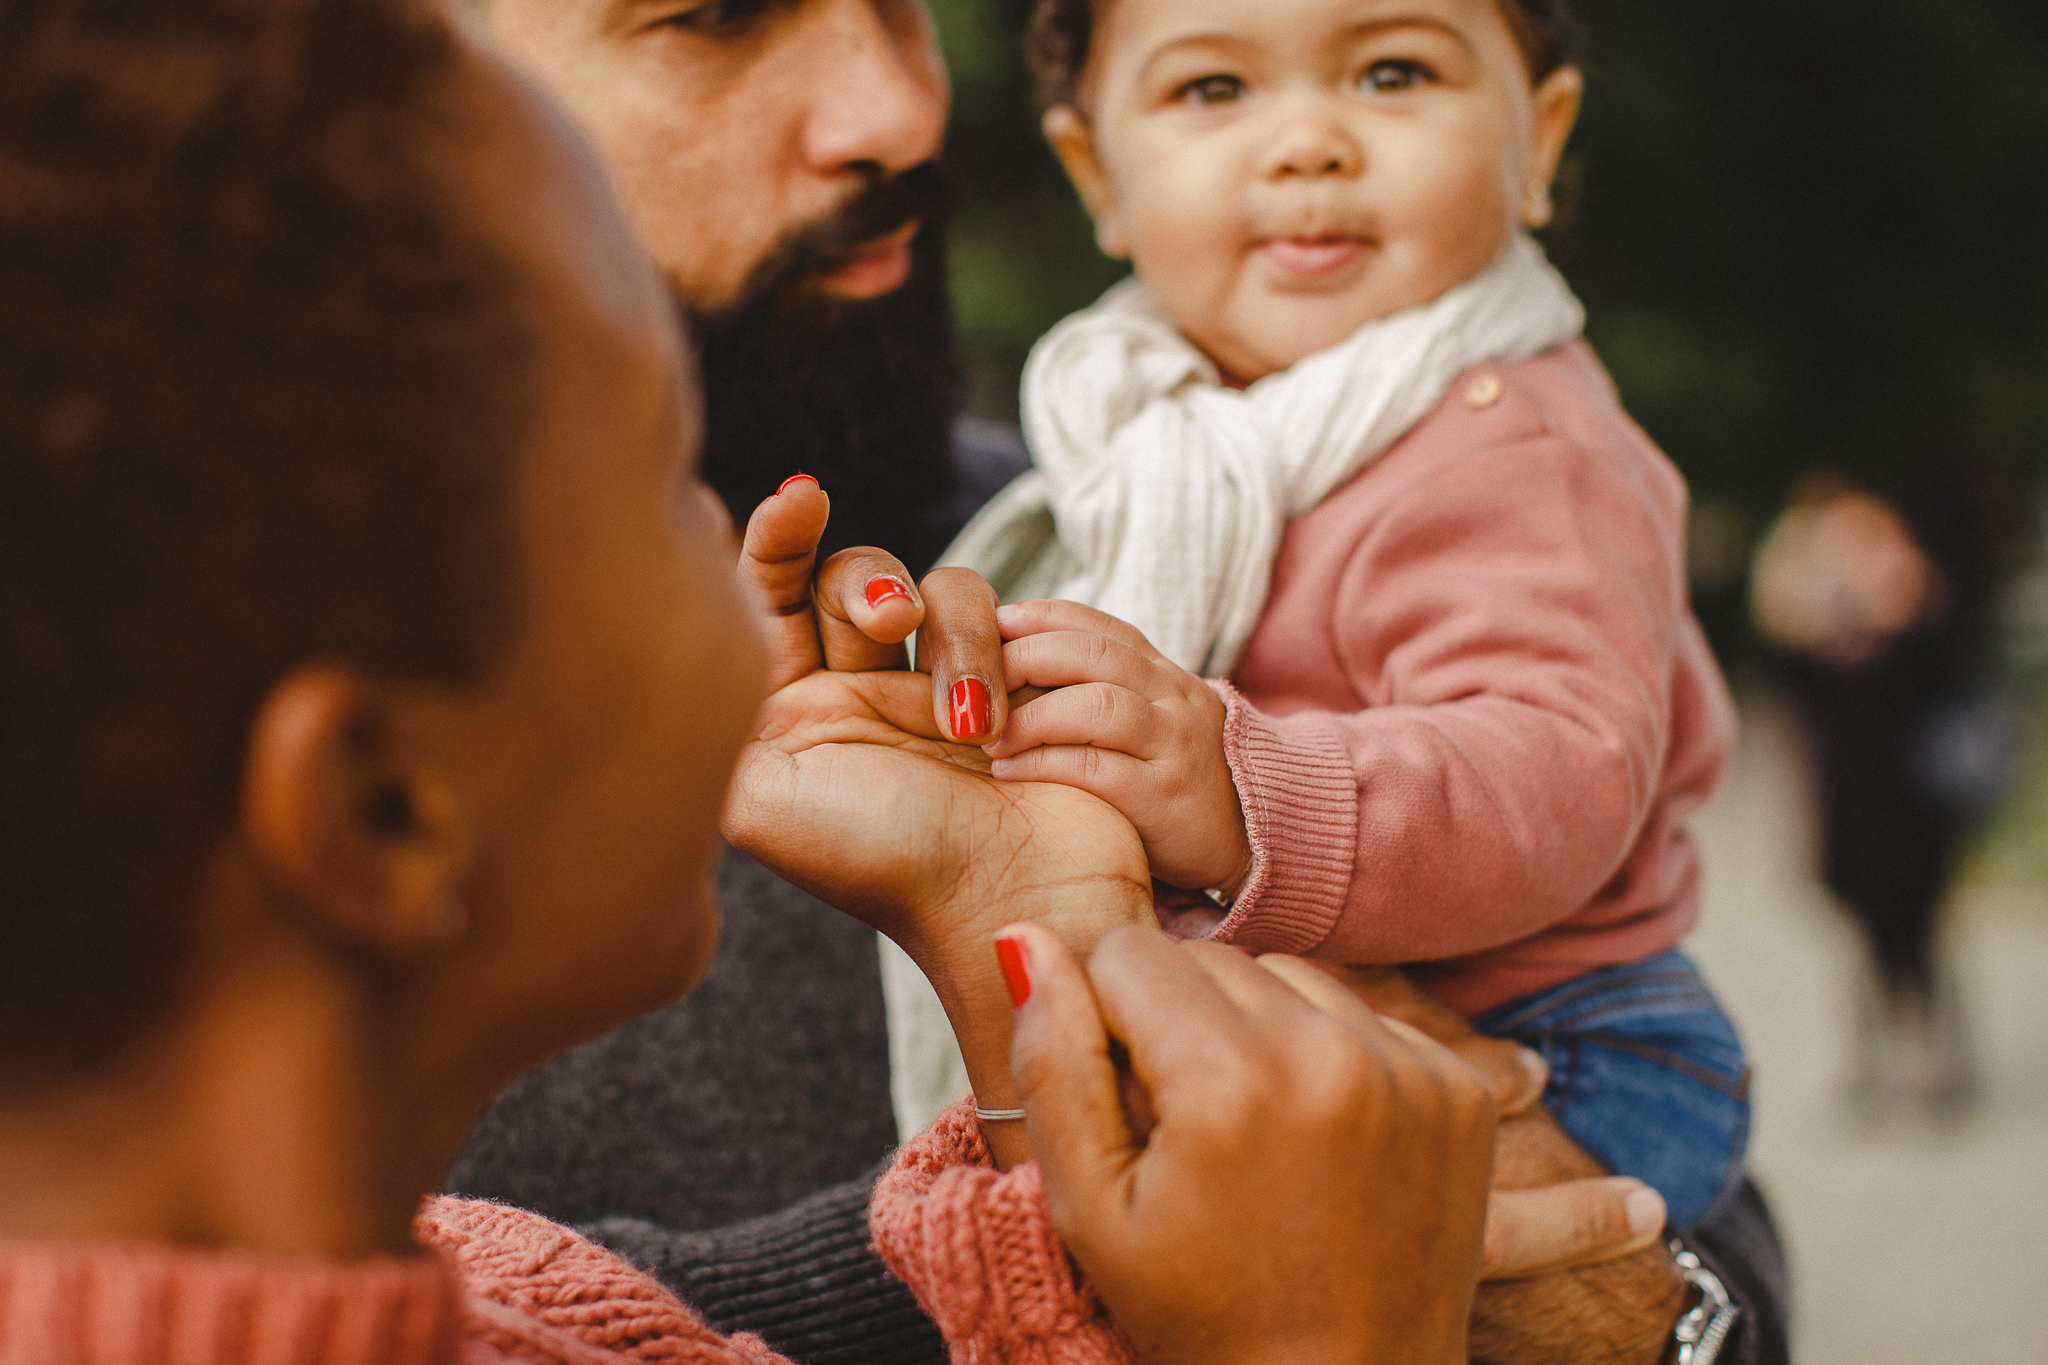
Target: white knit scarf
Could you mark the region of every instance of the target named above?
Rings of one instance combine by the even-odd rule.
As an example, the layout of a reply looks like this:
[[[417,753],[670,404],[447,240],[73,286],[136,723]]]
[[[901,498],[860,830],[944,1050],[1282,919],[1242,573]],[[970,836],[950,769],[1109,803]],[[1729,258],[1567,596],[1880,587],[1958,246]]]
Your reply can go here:
[[[1011,601],[1046,595],[1085,602],[1134,624],[1169,658],[1208,677],[1222,677],[1234,665],[1263,608],[1284,527],[1374,460],[1434,409],[1458,374],[1480,363],[1521,361],[1580,335],[1584,310],[1534,240],[1518,232],[1485,270],[1431,302],[1366,324],[1346,340],[1238,391],[1219,385],[1215,367],[1179,333],[1144,283],[1133,276],[1054,328],[1033,350],[1024,372],[1023,427],[1036,466],[1005,489],[963,531],[940,562],[978,568]]]

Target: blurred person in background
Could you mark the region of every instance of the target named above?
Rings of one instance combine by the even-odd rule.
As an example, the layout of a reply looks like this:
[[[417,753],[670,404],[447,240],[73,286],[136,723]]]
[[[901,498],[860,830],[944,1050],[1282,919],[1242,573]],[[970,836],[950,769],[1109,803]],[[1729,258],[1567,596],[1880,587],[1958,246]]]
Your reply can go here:
[[[1808,741],[1819,820],[1819,876],[1854,924],[1868,956],[1849,1099],[1871,1116],[1897,1103],[1938,1113],[1960,1112],[1975,1098],[1977,1085],[1958,986],[1940,957],[1940,917],[1970,827],[2000,792],[2015,766],[2024,735],[2015,713],[1985,690],[1993,581],[1990,520],[1981,486],[1967,471],[1946,470],[1930,477],[1898,507],[1832,473],[1807,478],[1758,547],[1752,578],[1752,615],[1761,634],[1783,651],[1782,672],[1798,723]]]

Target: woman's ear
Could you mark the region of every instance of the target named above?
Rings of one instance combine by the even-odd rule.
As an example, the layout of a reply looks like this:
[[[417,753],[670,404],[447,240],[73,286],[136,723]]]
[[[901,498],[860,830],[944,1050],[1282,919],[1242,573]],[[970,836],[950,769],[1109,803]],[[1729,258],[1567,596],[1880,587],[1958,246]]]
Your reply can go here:
[[[405,720],[403,702],[392,690],[341,667],[317,665],[296,670],[271,689],[250,731],[244,774],[241,835],[259,874],[314,928],[388,961],[410,961],[447,945],[467,928],[467,906],[461,890],[473,842],[453,776],[423,748]]]
[[[1043,133],[1094,222],[1099,248],[1112,259],[1128,259],[1128,242],[1121,223],[1113,189],[1098,154],[1091,126],[1075,106],[1060,103],[1046,110],[1041,123]]]

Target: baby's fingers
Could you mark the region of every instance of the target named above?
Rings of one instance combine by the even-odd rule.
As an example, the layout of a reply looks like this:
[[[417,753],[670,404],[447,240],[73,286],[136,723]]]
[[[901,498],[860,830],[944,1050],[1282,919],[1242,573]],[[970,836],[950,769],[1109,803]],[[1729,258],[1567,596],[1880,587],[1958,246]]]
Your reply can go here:
[[[1015,711],[999,739],[983,748],[993,758],[1005,761],[1039,746],[1094,746],[1144,759],[1153,757],[1162,727],[1156,710],[1132,690],[1104,683],[1063,687],[1038,697]],[[1007,775],[998,767],[997,776]]]
[[[1147,655],[1162,657],[1137,627],[1098,609],[1067,600],[1035,600],[999,607],[997,618],[1004,640],[1014,640],[1051,632],[1067,631],[1105,636]]]
[[[1036,747],[1016,757],[997,760],[992,766],[993,775],[1003,781],[1057,783],[1090,792],[1138,823],[1149,792],[1150,765],[1127,754],[1087,745]]]
[[[1162,670],[1170,667],[1160,656],[1100,632],[1060,631],[1038,634],[1008,642],[1002,647],[1006,685],[1013,690],[1026,686],[1057,688],[1086,683],[1110,683],[1150,698],[1169,690],[1170,675],[1163,675]]]

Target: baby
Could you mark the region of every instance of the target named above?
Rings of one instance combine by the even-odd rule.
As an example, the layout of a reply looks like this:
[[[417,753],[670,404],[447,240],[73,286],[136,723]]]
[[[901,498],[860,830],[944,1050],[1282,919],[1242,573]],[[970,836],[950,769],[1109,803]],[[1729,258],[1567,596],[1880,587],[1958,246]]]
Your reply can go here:
[[[1351,963],[1397,963],[1485,1031],[1536,1047],[1552,1069],[1545,1102],[1568,1133],[1611,1168],[1659,1188],[1679,1229],[1695,1223],[1739,1176],[1748,1130],[1747,1072],[1737,1035],[1677,945],[1698,913],[1700,860],[1681,824],[1714,790],[1733,741],[1733,706],[1687,601],[1682,478],[1628,416],[1581,332],[1582,309],[1527,233],[1552,217],[1550,185],[1581,100],[1559,0],[1040,0],[1033,36],[1050,140],[1092,216],[1104,251],[1134,261],[1135,275],[1043,339],[1026,369],[1023,410],[1036,468],[989,505],[947,557],[987,571],[1003,592],[1008,685],[1059,688],[1022,706],[990,751],[998,778],[1065,782],[1097,794],[1132,819],[1163,885],[1161,916],[1173,931]]]

